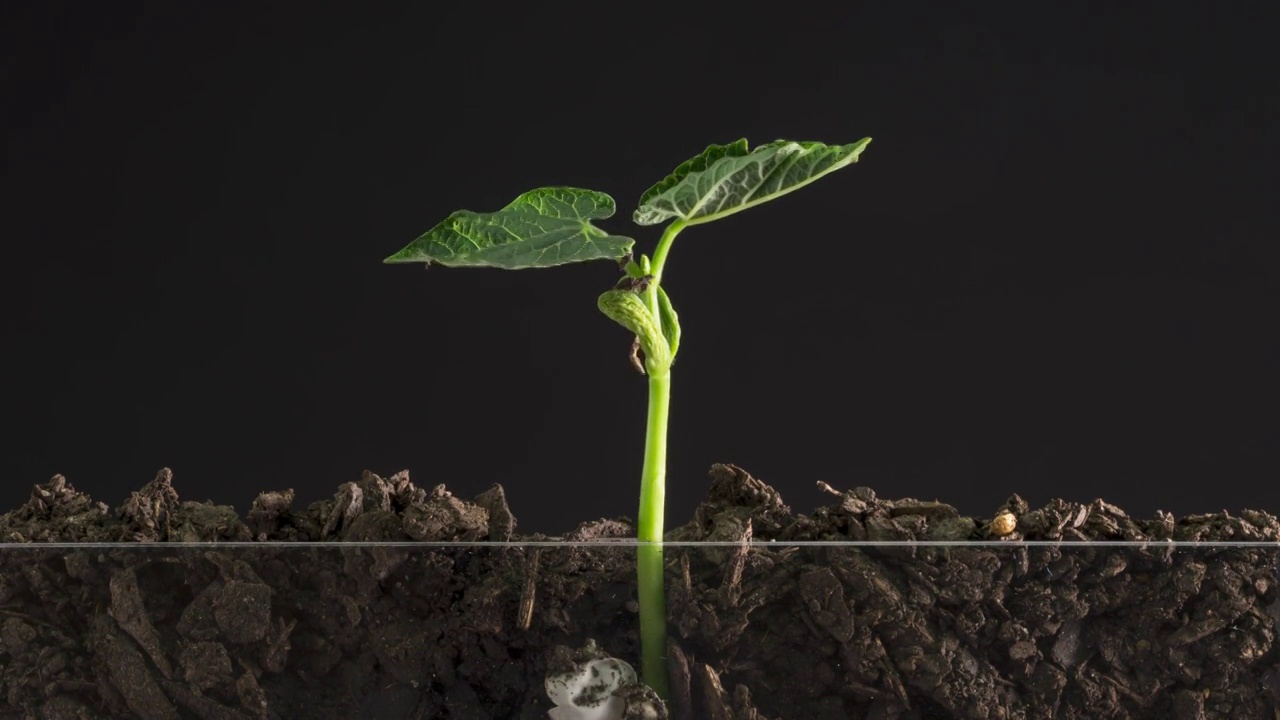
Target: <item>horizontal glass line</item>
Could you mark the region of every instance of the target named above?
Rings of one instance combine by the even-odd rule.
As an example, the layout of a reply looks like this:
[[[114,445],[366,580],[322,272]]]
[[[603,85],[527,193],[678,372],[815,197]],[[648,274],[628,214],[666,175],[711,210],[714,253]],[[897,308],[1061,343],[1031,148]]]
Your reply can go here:
[[[79,543],[54,542],[0,543],[0,550],[66,549],[85,550],[122,549],[155,550],[171,549],[294,548],[578,548],[662,546],[698,548],[737,547],[744,544],[738,541],[688,541],[642,542],[632,539],[601,539],[584,541],[522,541],[500,542],[478,541],[455,542],[441,541],[396,541],[392,542],[352,541],[259,542],[248,541],[170,542],[113,542]],[[1108,540],[1088,541],[1024,540],[930,541],[782,541],[754,540],[747,543],[750,548],[812,547],[848,548],[933,547],[1060,547],[1183,548],[1280,548],[1280,541],[1214,541],[1136,540],[1118,541]]]

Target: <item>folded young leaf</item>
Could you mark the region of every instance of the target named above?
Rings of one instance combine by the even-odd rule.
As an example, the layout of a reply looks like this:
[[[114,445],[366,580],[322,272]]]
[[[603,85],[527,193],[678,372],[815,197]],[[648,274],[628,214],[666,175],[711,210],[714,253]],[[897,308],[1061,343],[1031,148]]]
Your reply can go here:
[[[745,138],[726,145],[712,145],[699,155],[683,163],[669,176],[643,193],[633,219],[639,225],[652,225],[674,218],[692,224],[708,222],[775,198],[802,187],[827,174],[855,162],[872,138],[865,138],[855,143],[830,146],[822,143],[778,140],[749,151]]]
[[[525,192],[498,212],[478,213],[465,210],[457,211],[395,254],[385,259],[383,263],[435,263],[451,267],[492,267],[510,270],[547,267],[599,259],[620,260],[630,255],[633,238],[611,235],[590,222],[607,218],[615,213],[615,202],[608,194],[572,187],[545,187]]]

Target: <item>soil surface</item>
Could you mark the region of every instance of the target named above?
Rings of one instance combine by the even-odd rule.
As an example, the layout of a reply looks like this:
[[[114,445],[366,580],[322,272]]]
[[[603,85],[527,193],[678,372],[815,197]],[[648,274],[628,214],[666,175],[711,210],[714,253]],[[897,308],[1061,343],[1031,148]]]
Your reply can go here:
[[[565,537],[521,536],[499,485],[467,501],[441,487],[417,488],[404,471],[385,479],[371,473],[340,487],[333,499],[294,509],[292,490],[261,493],[243,519],[227,506],[180,501],[167,468],[115,509],[93,500],[59,476],[34,488],[27,504],[1,517],[0,606],[0,718],[210,720],[441,718],[465,720],[546,718],[550,707],[543,681],[590,641],[639,668],[634,548],[610,541],[635,537],[627,518],[585,523]],[[708,494],[692,521],[667,533],[667,541],[724,541],[717,547],[666,546],[671,700],[662,713],[679,720],[923,720],[928,718],[1045,719],[1277,720],[1280,716],[1280,521],[1264,511],[1137,520],[1102,500],[1084,504],[1056,500],[1034,510],[1015,494],[987,518],[966,517],[942,502],[879,499],[868,487],[842,491],[818,484],[830,502],[810,515],[794,514],[773,488],[731,465],[714,465]],[[787,543],[788,541],[965,541],[952,545],[828,546]],[[1024,541],[1145,541],[1137,547],[1036,545]],[[476,542],[468,547],[368,545],[392,541]],[[654,700],[645,685],[626,690],[631,708]],[[569,547],[491,544],[554,540],[589,542]],[[1168,541],[1245,543],[1174,548]],[[94,547],[47,547],[49,543],[121,543]],[[329,544],[289,547],[302,540]]]

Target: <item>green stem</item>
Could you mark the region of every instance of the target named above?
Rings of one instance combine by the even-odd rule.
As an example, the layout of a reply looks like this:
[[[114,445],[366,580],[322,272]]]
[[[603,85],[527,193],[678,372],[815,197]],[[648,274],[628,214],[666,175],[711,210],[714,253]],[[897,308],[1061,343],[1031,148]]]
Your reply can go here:
[[[657,245],[652,261],[650,273],[652,279],[645,295],[646,303],[659,324],[659,330],[661,330],[661,319],[659,315],[657,301],[657,286],[661,283],[665,264],[673,240],[685,226],[684,220],[676,220],[667,226]]]
[[[666,662],[667,624],[664,584],[663,534],[664,523],[666,459],[670,394],[670,366],[658,372],[650,371],[648,418],[637,527],[637,562],[642,668],[645,681],[665,701],[668,696],[668,682]],[[655,250],[650,271],[652,278],[645,294],[645,302],[661,334],[661,314],[658,309],[657,290],[672,242],[685,224],[678,219],[666,228]]]
[[[642,542],[661,542],[663,538],[664,516],[666,455],[666,440],[669,416],[670,396],[670,371],[649,376],[649,400],[646,441],[642,474],[637,539]]]
[[[666,449],[670,394],[670,371],[650,376],[648,419],[637,528],[637,562],[642,668],[645,681],[664,701],[668,694],[666,662],[667,627],[664,586],[663,532],[664,524]]]

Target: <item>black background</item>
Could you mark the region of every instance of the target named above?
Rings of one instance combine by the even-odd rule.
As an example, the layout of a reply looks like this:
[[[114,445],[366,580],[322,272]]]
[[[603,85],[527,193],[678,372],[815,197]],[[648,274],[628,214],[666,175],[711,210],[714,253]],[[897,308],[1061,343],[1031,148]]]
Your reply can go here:
[[[610,192],[620,212],[600,225],[651,251],[660,231],[629,222],[642,190],[712,142],[875,138],[859,163],[775,202],[680,235],[664,283],[681,314],[685,338],[674,376],[667,526],[684,523],[705,491],[709,464],[732,461],[775,486],[801,511],[823,501],[813,482],[951,502],[967,513],[988,514],[1013,491],[1034,502],[1104,498],[1141,515],[1259,508],[1280,513],[1276,324],[1280,93],[1274,39],[1277,3],[1024,3],[979,17],[952,3],[780,4],[760,13],[678,6],[466,3],[253,5],[125,2],[5,4],[3,237],[5,450],[0,456],[0,507],[13,508],[54,472],[113,506],[167,465],[182,498],[247,506],[258,491],[295,487],[300,505],[328,496],[367,468],[385,476],[406,467],[419,485],[445,484],[465,498],[501,481],[524,531],[564,532],[585,519],[634,515],[644,429],[646,383],[627,364],[628,335],[597,312],[593,300],[618,277],[608,262],[522,272],[382,265],[381,261],[455,209],[495,210],[533,186],[568,184]]]

